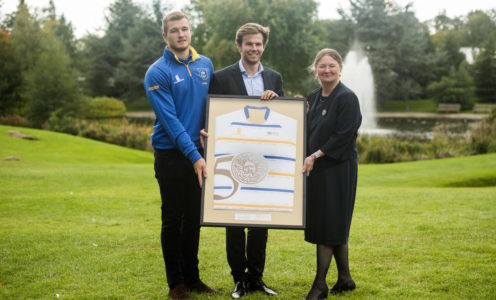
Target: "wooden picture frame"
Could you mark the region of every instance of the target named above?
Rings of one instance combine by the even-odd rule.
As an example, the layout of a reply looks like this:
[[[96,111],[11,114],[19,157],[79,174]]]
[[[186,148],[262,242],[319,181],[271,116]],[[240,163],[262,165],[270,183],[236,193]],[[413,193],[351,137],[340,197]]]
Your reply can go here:
[[[206,144],[205,155],[207,167],[207,176],[202,187],[201,226],[231,226],[303,229],[305,225],[305,177],[302,171],[303,162],[306,152],[306,99],[281,97],[270,101],[261,101],[259,97],[241,96],[209,95],[207,102],[207,115],[205,127],[209,134]]]

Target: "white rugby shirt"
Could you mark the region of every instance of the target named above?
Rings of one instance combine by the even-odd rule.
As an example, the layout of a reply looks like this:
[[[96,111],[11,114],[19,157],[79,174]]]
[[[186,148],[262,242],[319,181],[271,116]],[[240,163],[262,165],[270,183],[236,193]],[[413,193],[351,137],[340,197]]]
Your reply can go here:
[[[243,109],[216,117],[215,130],[215,156],[214,185],[214,209],[268,211],[292,211],[293,207],[296,165],[296,136],[297,120],[271,110],[266,106],[245,106]],[[250,120],[250,113],[257,110],[265,110],[264,122],[260,124],[255,123]]]

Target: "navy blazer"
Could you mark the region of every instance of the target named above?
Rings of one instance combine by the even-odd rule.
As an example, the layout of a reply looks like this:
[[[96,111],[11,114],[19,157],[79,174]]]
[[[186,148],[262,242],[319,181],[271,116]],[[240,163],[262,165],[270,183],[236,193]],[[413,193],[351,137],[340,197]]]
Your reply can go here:
[[[241,72],[239,66],[239,61],[234,64],[216,72],[215,72],[210,81],[209,94],[228,95],[241,95],[248,96]],[[279,73],[269,68],[264,66],[264,70],[262,72],[262,76],[264,84],[264,90],[271,90],[278,94],[280,97],[284,96],[282,77]]]
[[[358,99],[354,92],[340,82],[334,89],[325,103],[318,103],[323,89],[319,88],[311,92],[307,98],[310,106],[307,116],[307,150],[308,156],[319,149],[325,153],[325,156],[316,160],[314,169],[324,169],[333,165],[341,161],[357,158],[356,140],[358,130],[361,124],[362,118]]]

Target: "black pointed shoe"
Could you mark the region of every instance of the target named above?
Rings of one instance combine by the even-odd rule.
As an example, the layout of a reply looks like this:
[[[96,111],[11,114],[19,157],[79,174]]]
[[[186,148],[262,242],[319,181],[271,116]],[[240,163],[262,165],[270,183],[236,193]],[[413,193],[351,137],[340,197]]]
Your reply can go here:
[[[355,281],[351,280],[343,283],[336,283],[333,287],[330,292],[332,294],[336,294],[348,291],[354,290],[356,287]]]
[[[325,289],[320,289],[314,286],[312,286],[311,290],[310,290],[305,299],[305,300],[309,300],[326,299],[329,293],[329,289],[328,289],[327,285],[323,288]]]
[[[264,283],[262,279],[260,279],[253,281],[249,281],[247,285],[247,290],[251,292],[254,291],[261,291],[270,296],[277,295],[277,292],[276,292],[270,288]]]

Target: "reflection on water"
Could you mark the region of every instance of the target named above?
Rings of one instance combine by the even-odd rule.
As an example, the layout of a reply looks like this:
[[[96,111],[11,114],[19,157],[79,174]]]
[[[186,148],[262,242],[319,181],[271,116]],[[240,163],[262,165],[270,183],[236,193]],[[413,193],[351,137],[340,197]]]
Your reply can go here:
[[[394,135],[406,136],[404,135],[431,137],[435,131],[441,131],[445,133],[447,132],[451,135],[463,135],[465,134],[480,124],[480,120],[468,120],[464,119],[454,120],[439,120],[433,119],[411,118],[379,118],[378,123],[379,127],[387,130]]]

